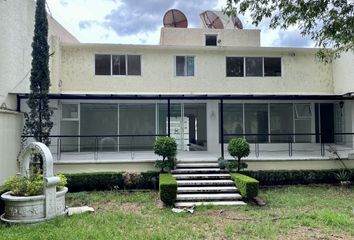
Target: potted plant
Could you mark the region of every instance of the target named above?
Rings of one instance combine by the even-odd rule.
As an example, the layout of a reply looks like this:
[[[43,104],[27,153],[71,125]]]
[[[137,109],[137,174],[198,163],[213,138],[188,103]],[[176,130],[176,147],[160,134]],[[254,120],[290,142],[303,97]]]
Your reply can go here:
[[[154,153],[162,157],[162,161],[158,159],[155,163],[155,168],[160,168],[162,173],[166,169],[170,170],[175,168],[176,163],[177,145],[177,144],[175,139],[170,137],[161,137],[156,140],[154,146]]]
[[[339,180],[341,185],[344,186],[350,186],[351,182],[350,183],[351,172],[347,170],[343,169],[337,173],[335,173],[335,176],[337,180]]]
[[[241,164],[241,158],[246,157],[248,156],[250,152],[250,148],[248,143],[245,139],[241,138],[234,138],[232,139],[231,139],[228,145],[228,151],[231,156],[236,160],[232,161],[228,161],[227,168],[231,171],[236,168],[238,173],[242,167],[243,168],[247,167],[247,164],[242,162]]]
[[[38,174],[27,177],[19,175],[14,176],[5,181],[3,188],[9,190],[0,196],[5,204],[5,213],[1,216],[1,220],[12,223],[31,223],[45,220],[45,211],[46,213],[45,205],[44,182],[43,175]],[[65,213],[65,194],[68,190],[65,186],[67,183],[67,178],[63,175],[58,175],[59,179],[59,182],[56,186],[56,215],[60,215]]]

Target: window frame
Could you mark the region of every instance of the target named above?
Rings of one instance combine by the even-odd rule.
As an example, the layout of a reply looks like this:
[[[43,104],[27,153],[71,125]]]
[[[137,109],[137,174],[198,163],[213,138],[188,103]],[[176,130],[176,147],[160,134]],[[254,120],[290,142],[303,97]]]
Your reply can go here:
[[[218,34],[205,34],[204,37],[204,46],[209,47],[214,47],[218,46]],[[215,45],[207,45],[207,37],[213,37],[217,38],[215,40]]]
[[[94,75],[97,76],[102,76],[121,77],[139,77],[143,76],[143,63],[142,65],[143,60],[143,56],[142,54],[128,53],[123,54],[121,53],[95,53],[94,56]],[[96,55],[109,55],[110,57],[110,74],[108,75],[97,75],[96,72]],[[113,74],[113,56],[124,56],[125,58],[125,67],[126,73],[125,75],[121,75]],[[140,60],[140,75],[129,75],[128,72],[129,67],[128,64],[128,56],[139,56]]]
[[[226,56],[225,59],[225,77],[228,78],[241,78],[243,77],[244,79],[245,75],[245,57],[241,56]],[[227,73],[228,72],[227,67],[227,59],[230,58],[242,58],[243,60],[243,76],[228,76]]]
[[[194,55],[175,55],[174,58],[174,76],[177,77],[195,77],[196,75],[196,56]],[[184,57],[185,60],[184,65],[184,75],[177,75],[177,57]],[[187,57],[193,57],[193,75],[188,75],[187,62]]]
[[[268,57],[263,57],[263,77],[282,77],[283,75],[283,59],[282,57],[272,56],[266,56]],[[264,59],[267,58],[279,58],[280,60],[280,68],[281,74],[278,76],[265,76],[265,66],[264,62],[265,64]]]

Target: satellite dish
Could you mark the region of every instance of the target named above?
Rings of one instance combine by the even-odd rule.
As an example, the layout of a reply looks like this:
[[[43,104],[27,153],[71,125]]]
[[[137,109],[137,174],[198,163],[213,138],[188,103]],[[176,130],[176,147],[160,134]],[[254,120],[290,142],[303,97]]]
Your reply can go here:
[[[211,11],[208,10],[200,14],[200,16],[205,26],[209,28],[218,29],[224,29],[224,26],[222,21],[219,16],[215,13]]]
[[[186,17],[182,11],[175,9],[169,9],[165,14],[163,18],[163,21],[164,27],[181,28],[187,28],[188,26],[188,22]]]
[[[232,20],[234,27],[239,29],[243,29],[243,25],[240,19],[236,16],[232,16]]]

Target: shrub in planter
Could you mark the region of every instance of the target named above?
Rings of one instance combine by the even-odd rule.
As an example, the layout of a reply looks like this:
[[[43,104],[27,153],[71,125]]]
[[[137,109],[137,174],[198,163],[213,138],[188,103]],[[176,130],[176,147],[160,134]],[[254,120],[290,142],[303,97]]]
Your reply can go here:
[[[344,186],[349,186],[351,182],[350,183],[351,173],[349,170],[345,170],[343,169],[341,170],[337,173],[335,173],[335,176],[338,181],[340,181],[341,185]]]
[[[230,140],[228,146],[228,150],[229,154],[237,160],[237,165],[234,163],[231,164],[229,168],[229,170],[234,168],[237,167],[237,171],[239,172],[241,168],[241,158],[246,157],[248,156],[250,152],[250,148],[248,143],[245,139],[241,138],[234,138]]]
[[[154,153],[162,157],[162,161],[157,160],[154,167],[161,168],[161,172],[163,172],[165,168],[173,169],[175,166],[176,159],[175,159],[177,152],[177,144],[175,139],[170,137],[161,137],[156,140],[154,144]]]
[[[42,195],[43,193],[43,176],[39,174],[37,175],[33,175],[29,177],[16,175],[16,176],[11,177],[6,181],[5,182],[3,187],[8,190],[11,191],[11,195],[14,196],[33,196]],[[58,176],[60,180],[59,184],[57,186],[57,191],[61,191],[65,186],[67,184],[67,180],[65,176],[63,175],[58,175]]]
[[[242,174],[236,173],[231,173],[232,180],[234,181],[241,194],[243,198],[250,199],[251,199],[257,196],[258,195],[259,183],[256,179],[252,178]]]
[[[177,182],[175,178],[170,174],[166,173],[162,173],[159,177],[159,193],[161,201],[165,203],[166,205],[171,206],[173,205],[176,199],[177,191]]]

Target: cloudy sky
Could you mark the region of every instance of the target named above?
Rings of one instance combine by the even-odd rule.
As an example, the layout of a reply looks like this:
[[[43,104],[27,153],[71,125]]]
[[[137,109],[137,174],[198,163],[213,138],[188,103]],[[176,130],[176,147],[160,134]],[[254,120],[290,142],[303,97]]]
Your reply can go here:
[[[168,9],[175,8],[182,10],[188,18],[189,23],[189,27],[200,27],[200,21],[199,14],[205,10],[220,10],[226,5],[226,0],[47,0],[49,10],[53,17],[72,33],[79,41],[87,43],[114,43],[137,44],[158,44],[163,15]],[[285,31],[276,29],[272,30],[268,29],[267,21],[263,21],[258,27],[262,30],[261,39],[262,46],[306,47],[313,47],[314,45],[310,39],[302,37],[295,28]],[[239,16],[245,28],[256,28],[251,24],[251,20],[248,13],[244,16]]]

